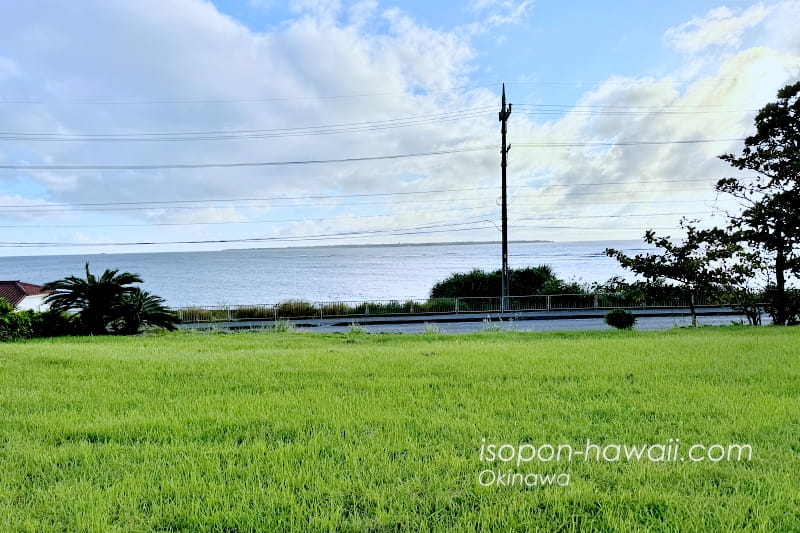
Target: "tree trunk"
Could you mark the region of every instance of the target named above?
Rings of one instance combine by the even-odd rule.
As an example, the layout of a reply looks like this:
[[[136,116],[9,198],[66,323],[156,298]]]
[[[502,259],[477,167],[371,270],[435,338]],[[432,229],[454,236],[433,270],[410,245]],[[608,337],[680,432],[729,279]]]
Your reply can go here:
[[[776,289],[772,304],[775,310],[774,319],[776,325],[786,325],[788,320],[788,314],[785,289],[785,281],[786,259],[785,248],[783,242],[783,234],[782,229],[779,224],[776,228],[777,253],[775,262],[776,276]]]

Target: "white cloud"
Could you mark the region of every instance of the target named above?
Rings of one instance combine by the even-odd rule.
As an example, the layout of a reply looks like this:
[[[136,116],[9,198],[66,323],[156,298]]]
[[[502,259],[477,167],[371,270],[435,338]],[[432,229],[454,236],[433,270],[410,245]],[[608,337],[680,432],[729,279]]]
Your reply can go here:
[[[529,125],[526,136],[543,143],[556,141],[619,142],[619,146],[552,148],[531,151],[517,150],[512,159],[517,184],[521,179],[532,185],[544,182],[536,199],[518,202],[513,210],[541,215],[560,213],[569,216],[701,211],[704,224],[721,223],[710,216],[714,205],[726,205],[728,198],[718,199],[713,184],[720,178],[736,174],[735,170],[716,157],[724,152],[741,150],[741,141],[688,144],[623,145],[628,141],[684,141],[700,139],[737,139],[752,134],[752,121],[756,110],[774,99],[777,89],[800,76],[800,56],[785,54],[766,47],[755,47],[726,58],[688,84],[682,70],[663,78],[612,78],[586,94],[567,115],[556,121]],[[640,223],[654,227],[659,219],[623,219],[572,221],[566,225],[595,227],[597,231],[563,230],[559,235],[572,239],[630,237],[630,231],[615,231],[615,227],[628,227]],[[675,226],[681,215],[661,218],[666,226]],[[529,238],[546,238],[547,232],[540,230]],[[615,184],[593,187],[586,184],[610,182]],[[514,137],[523,136],[517,132],[520,124],[514,123]]]
[[[294,18],[265,33],[255,32],[219,13],[210,3],[194,0],[114,2],[87,0],[79,4],[54,0],[32,7],[16,2],[10,15],[0,19],[3,53],[13,67],[14,76],[0,76],[0,94],[48,103],[4,108],[3,129],[17,132],[94,133],[237,131],[377,122],[402,117],[423,117],[415,127],[390,127],[331,135],[183,142],[20,142],[4,145],[0,160],[17,163],[189,163],[303,160],[413,153],[447,148],[494,145],[498,143],[498,95],[488,90],[452,90],[469,84],[476,52],[462,28],[433,30],[399,9],[384,10],[369,0],[343,11],[338,2],[305,2]],[[535,120],[516,107],[510,121],[510,185],[514,187],[544,184],[540,189],[516,189],[511,206],[512,218],[654,212],[656,205],[629,203],[588,205],[589,200],[640,201],[654,198],[647,188],[663,187],[665,199],[713,199],[713,182],[730,169],[714,157],[738,143],[621,147],[524,148],[524,142],[662,140],[741,137],[748,133],[753,111],[774,98],[776,89],[800,73],[792,7],[797,1],[770,8],[758,5],[739,14],[716,12],[673,29],[698,66],[680,69],[665,77],[613,78],[582,97],[577,108],[556,120]],[[494,149],[446,156],[338,164],[228,169],[23,172],[46,191],[43,202],[123,202],[372,193],[497,186],[499,157]],[[192,240],[199,234],[213,238],[288,235],[293,232],[320,233],[417,225],[497,216],[496,191],[478,190],[421,197],[433,203],[354,203],[344,200],[334,205],[266,201],[254,209],[217,204],[190,211],[142,210],[107,214],[132,223],[315,218],[399,213],[393,217],[304,222],[295,224],[186,227],[137,231],[137,240]],[[527,10],[532,3],[479,0],[472,5],[490,20]],[[739,45],[746,30],[770,28],[771,41],[719,57],[716,45]],[[633,106],[692,106],[658,114],[618,113]],[[554,238],[554,231],[517,227],[514,238]],[[558,238],[605,238],[605,232],[559,229]],[[583,224],[600,229],[632,224],[623,219],[590,219]],[[444,121],[434,117],[457,110],[478,110],[470,120]],[[704,178],[702,193],[668,179]],[[622,181],[613,192],[576,183]],[[493,228],[468,239],[497,238]],[[688,204],[671,204],[662,211],[686,209]],[[415,237],[427,241],[440,236],[434,234]]]
[[[333,20],[340,12],[342,8],[340,0],[294,0],[290,2],[290,9],[297,13],[302,13],[309,14],[315,17],[326,20]]]
[[[689,53],[697,53],[711,47],[732,48],[738,48],[742,41],[742,37],[745,32],[761,23],[770,14],[770,8],[758,3],[737,14],[725,6],[709,10],[703,17],[696,17],[685,23],[667,30],[665,34],[665,39],[679,50]]]
[[[533,0],[471,0],[469,5],[472,10],[480,14],[483,17],[482,24],[495,25],[518,22],[525,18],[533,5]]]
[[[0,90],[5,96],[47,102],[43,105],[13,106],[3,118],[6,131],[80,134],[97,133],[238,131],[356,123],[420,116],[484,106],[492,95],[479,91],[466,94],[448,90],[465,82],[473,55],[466,37],[425,27],[400,10],[378,11],[374,3],[364,2],[346,22],[325,17],[339,8],[335,2],[307,2],[302,13],[269,33],[256,33],[224,16],[209,3],[192,0],[124,2],[88,1],[78,6],[53,0],[45,6],[16,5],[13,15],[0,20],[4,49],[19,68],[21,80],[0,80]],[[226,169],[122,171],[55,171],[23,173],[44,188],[51,202],[135,202],[180,199],[260,197],[341,194],[434,188],[453,184],[470,169],[481,168],[482,153],[467,153],[463,158],[425,158],[369,163]],[[3,160],[19,164],[66,163],[163,163],[244,162],[317,159],[414,153],[458,145],[486,144],[485,129],[479,120],[452,123],[429,120],[415,128],[391,128],[337,135],[289,136],[272,139],[118,143],[110,142],[19,142],[4,148]],[[197,211],[191,219],[184,211],[177,217],[156,209],[121,213],[128,221],[161,221],[239,218],[243,212]],[[280,213],[286,218],[316,215],[308,207]],[[368,31],[369,22],[380,22],[387,31],[378,34]],[[236,230],[243,234],[257,230],[244,225]],[[327,231],[337,231],[338,223],[327,225]],[[369,226],[374,220],[357,222]]]

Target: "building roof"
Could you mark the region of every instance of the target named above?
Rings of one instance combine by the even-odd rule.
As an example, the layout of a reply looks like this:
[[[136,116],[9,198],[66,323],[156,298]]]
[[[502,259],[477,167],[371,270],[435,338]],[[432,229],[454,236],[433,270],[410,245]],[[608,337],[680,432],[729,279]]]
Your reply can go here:
[[[24,282],[18,281],[0,281],[0,298],[4,298],[10,302],[15,308],[26,297],[36,295],[48,294],[52,291],[43,291],[41,286]]]

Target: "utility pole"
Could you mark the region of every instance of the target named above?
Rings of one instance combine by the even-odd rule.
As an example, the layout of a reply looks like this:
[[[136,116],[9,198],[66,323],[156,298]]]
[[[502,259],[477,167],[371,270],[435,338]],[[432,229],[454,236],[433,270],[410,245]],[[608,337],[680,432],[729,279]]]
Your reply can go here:
[[[499,120],[501,123],[501,138],[502,142],[501,151],[502,201],[502,258],[501,281],[501,312],[507,311],[507,300],[509,295],[508,264],[507,192],[506,167],[507,169],[507,154],[511,147],[506,145],[507,121],[511,113],[512,104],[506,105],[505,87],[503,82],[502,91],[501,111],[499,113]]]

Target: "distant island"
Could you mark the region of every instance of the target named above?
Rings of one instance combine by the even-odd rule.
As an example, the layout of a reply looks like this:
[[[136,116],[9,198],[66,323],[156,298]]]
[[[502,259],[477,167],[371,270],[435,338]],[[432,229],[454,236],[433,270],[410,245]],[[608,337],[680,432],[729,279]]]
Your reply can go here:
[[[280,249],[298,249],[321,248],[360,248],[411,247],[434,246],[476,245],[495,244],[500,245],[502,241],[455,241],[453,242],[433,242],[411,243],[393,243],[371,244],[345,244],[323,245],[301,246],[265,247],[241,248],[228,248],[220,251],[247,250]],[[546,240],[513,240],[508,242],[510,244],[551,243],[556,241]]]

